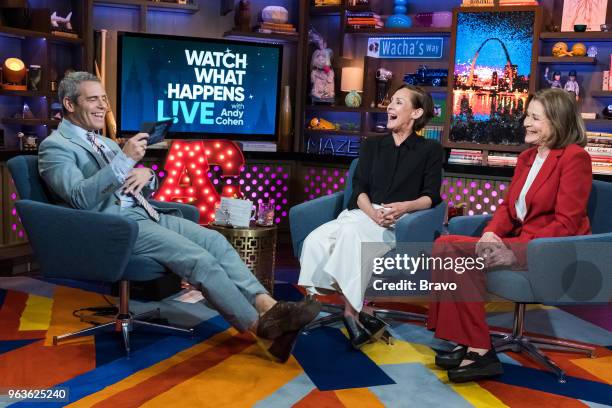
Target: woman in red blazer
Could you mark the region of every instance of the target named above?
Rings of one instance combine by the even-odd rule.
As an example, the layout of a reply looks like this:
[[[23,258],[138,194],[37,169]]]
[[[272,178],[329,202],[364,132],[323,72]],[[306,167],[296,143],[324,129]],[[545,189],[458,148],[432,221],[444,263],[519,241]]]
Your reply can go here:
[[[524,125],[526,131],[525,142],[534,145],[520,154],[511,183],[504,199],[480,238],[454,235],[441,236],[436,242],[433,254],[456,257],[477,256],[482,257],[486,268],[522,266],[526,264],[525,246],[527,242],[535,238],[580,235],[590,234],[590,225],[587,216],[587,205],[592,183],[591,157],[582,147],[587,144],[584,126],[574,99],[570,93],[559,89],[552,88],[539,91],[529,100]],[[428,328],[435,331],[436,337],[457,343],[454,351],[437,354],[436,365],[448,370],[450,380],[456,382],[477,380],[502,373],[502,366],[492,348],[483,301],[468,302],[446,301],[432,301],[429,309]],[[485,275],[481,273],[468,276],[454,276],[465,283],[469,277],[468,289],[481,290],[485,287]],[[434,278],[438,271],[433,271]]]

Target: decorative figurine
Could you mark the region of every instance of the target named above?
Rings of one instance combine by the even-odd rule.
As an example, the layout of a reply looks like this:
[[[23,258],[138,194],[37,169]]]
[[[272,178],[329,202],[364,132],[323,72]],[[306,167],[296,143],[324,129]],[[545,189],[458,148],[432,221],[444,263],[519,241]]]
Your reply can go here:
[[[22,110],[21,111],[14,114],[14,118],[25,119],[34,119],[35,117],[30,108],[28,104],[24,102],[22,106]]]
[[[40,90],[42,74],[41,65],[30,65],[28,71],[28,89],[34,91]]]
[[[320,34],[313,29],[309,29],[309,40],[317,45],[318,48],[313,53],[311,61],[311,99],[313,104],[319,103],[328,104],[333,104],[335,100],[334,73],[331,62],[333,51],[327,47],[326,41],[322,38]]]
[[[545,69],[545,73],[544,75],[546,80],[549,84],[551,88],[557,88],[562,89],[561,78],[561,73],[558,71],[554,71],[552,81],[549,77],[549,69],[547,66]]]
[[[241,0],[237,3],[236,7],[234,19],[235,26],[238,31],[242,31],[247,32],[251,31],[250,22],[251,18],[250,5],[250,0]]]
[[[51,22],[52,30],[59,30],[63,29],[71,33],[73,30],[70,20],[72,16],[72,11],[65,17],[58,16],[55,10],[50,17]]]
[[[25,151],[33,151],[37,149],[37,140],[38,138],[33,134],[27,133],[29,134],[25,134],[22,132],[18,132],[16,136],[18,137],[19,141],[19,146],[20,150]]]
[[[564,86],[564,90],[574,93],[577,101],[579,98],[579,86],[577,80],[576,82],[576,77],[577,75],[575,70],[573,70],[569,72],[569,78],[567,82],[566,82]]]
[[[65,17],[58,16],[56,11],[50,16],[51,26],[51,32],[53,35],[71,38],[78,38],[78,34],[74,31],[72,26],[70,20],[72,16],[72,11]]]
[[[377,107],[382,108],[386,107],[389,103],[389,98],[388,94],[389,90],[389,86],[393,75],[392,71],[385,68],[379,68],[376,72],[376,98],[375,102]]]
[[[406,14],[407,10],[406,5],[408,0],[394,0],[394,14],[388,17],[384,25],[389,28],[410,28],[412,25],[412,21],[410,17]]]
[[[587,56],[591,57],[593,58],[597,56],[598,52],[598,48],[595,46],[589,46],[587,52]]]

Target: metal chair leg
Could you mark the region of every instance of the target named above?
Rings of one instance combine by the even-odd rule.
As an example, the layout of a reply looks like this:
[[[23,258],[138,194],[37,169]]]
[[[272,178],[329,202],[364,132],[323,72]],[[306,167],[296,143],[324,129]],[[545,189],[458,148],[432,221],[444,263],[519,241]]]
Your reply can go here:
[[[123,321],[119,324],[121,325],[121,329],[123,336],[124,344],[126,352],[126,356],[129,357],[130,353],[130,341],[129,337],[130,327],[130,322],[128,321]]]
[[[132,322],[135,326],[139,326],[149,328],[157,329],[168,332],[172,333],[176,333],[192,335],[194,334],[194,329],[190,328],[186,329],[172,326],[134,319]]]
[[[595,347],[588,346],[565,340],[537,337],[530,336],[525,338],[529,341],[537,346],[541,349],[547,349],[559,351],[582,353],[587,355],[592,358],[596,357]]]
[[[511,334],[507,334],[499,332],[490,332],[493,339],[493,346],[496,352],[512,351],[517,352],[526,352],[530,358],[556,375],[560,383],[566,383],[565,372],[555,363],[539,349],[551,349],[559,351],[576,352],[586,354],[594,358],[595,352],[595,348],[565,340],[544,338],[533,336],[524,336],[524,326],[526,305],[518,302],[515,306],[513,329]]]
[[[326,326],[342,321],[343,312],[336,312],[324,317],[316,319],[304,327],[304,331],[309,331],[321,327]]]
[[[110,322],[75,332],[53,337],[53,344],[57,345],[59,341],[80,336],[93,335],[106,329],[111,328],[117,332],[121,332],[126,350],[126,354],[129,358],[130,350],[130,332],[134,330],[134,325],[156,329],[160,329],[172,333],[193,335],[193,329],[187,329],[181,328],[139,320],[154,317],[160,317],[160,308],[146,312],[134,316],[129,310],[129,281],[120,281],[119,312]]]
[[[538,348],[525,339],[522,339],[519,343],[523,349],[531,358],[547,368],[551,371],[556,374],[560,383],[566,383],[565,372],[548,357],[539,351]]]
[[[65,334],[53,337],[53,345],[57,345],[60,341],[72,338],[93,335],[115,325],[115,320],[101,325],[88,328],[75,332]]]
[[[423,314],[416,313],[403,311],[390,310],[386,309],[375,309],[373,312],[374,315],[383,319],[388,318],[386,319],[405,320],[416,320],[426,322],[427,316]]]

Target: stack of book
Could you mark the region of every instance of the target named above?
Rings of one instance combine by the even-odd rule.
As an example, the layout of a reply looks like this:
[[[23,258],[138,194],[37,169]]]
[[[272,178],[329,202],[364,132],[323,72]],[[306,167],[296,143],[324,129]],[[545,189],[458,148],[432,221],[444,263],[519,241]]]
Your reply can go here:
[[[277,33],[297,36],[296,28],[292,24],[286,23],[280,23],[262,22],[257,31],[261,33]]]
[[[341,4],[341,0],[314,0],[314,3],[315,7],[330,6],[337,6]]]
[[[612,133],[602,132],[591,132],[587,132],[588,142],[585,150],[591,155],[592,165],[592,170],[594,174],[603,174],[612,175]]]
[[[498,152],[489,152],[487,159],[488,165],[495,166],[504,166],[515,167],[518,159],[518,154],[514,153]]]
[[[441,141],[441,137],[443,133],[444,127],[442,126],[427,126],[419,132],[417,133],[427,139],[431,139],[436,140],[439,142]]]
[[[347,18],[347,27],[354,29],[376,29],[384,27],[384,24],[380,16],[371,11],[363,12],[352,12],[348,11],[346,14]]]
[[[482,165],[482,151],[478,150],[456,149],[451,149],[450,155],[448,161],[449,164],[455,164],[478,165]]]

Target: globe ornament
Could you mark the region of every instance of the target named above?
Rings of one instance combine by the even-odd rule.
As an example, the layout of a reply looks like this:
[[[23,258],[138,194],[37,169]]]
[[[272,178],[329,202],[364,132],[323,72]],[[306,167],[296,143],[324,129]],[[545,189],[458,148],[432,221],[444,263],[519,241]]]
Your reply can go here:
[[[585,56],[587,51],[586,46],[582,43],[575,43],[572,47],[571,52],[573,56]]]
[[[347,107],[354,108],[361,106],[362,100],[362,98],[357,91],[353,90],[348,93],[345,98],[345,104]]]
[[[389,17],[386,21],[385,26],[389,28],[408,28],[412,26],[412,19],[404,13],[408,12],[407,11],[407,0],[394,0],[394,14]]]

